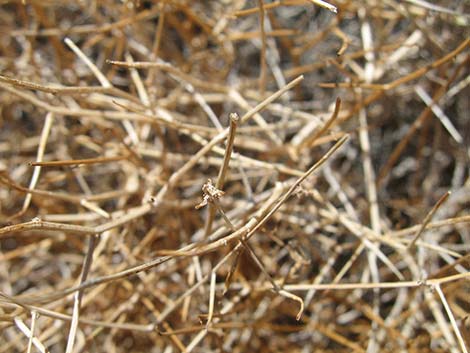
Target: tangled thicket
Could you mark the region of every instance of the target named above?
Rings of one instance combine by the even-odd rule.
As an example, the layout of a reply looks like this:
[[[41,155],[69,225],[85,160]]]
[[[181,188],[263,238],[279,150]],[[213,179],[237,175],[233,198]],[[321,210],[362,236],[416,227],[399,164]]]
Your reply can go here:
[[[17,0],[0,3],[0,353],[32,351],[75,352],[466,352],[470,343],[470,213],[470,91],[469,1],[286,0],[282,1],[215,0],[107,1]]]

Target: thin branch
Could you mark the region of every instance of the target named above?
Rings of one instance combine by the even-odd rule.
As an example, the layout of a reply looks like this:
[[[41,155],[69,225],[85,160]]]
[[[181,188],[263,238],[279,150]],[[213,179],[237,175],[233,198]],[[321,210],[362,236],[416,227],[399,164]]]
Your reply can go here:
[[[433,207],[428,213],[422,223],[419,229],[415,235],[410,243],[408,244],[407,249],[408,250],[412,249],[425,230],[427,226],[430,222],[437,211],[447,199],[451,194],[451,192],[447,191],[436,203]]]

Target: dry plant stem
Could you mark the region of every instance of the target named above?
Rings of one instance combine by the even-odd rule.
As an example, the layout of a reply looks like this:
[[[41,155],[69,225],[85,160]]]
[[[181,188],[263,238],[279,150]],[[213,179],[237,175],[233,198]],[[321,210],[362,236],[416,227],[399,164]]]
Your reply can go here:
[[[466,39],[455,49],[448,54],[432,63],[426,66],[396,80],[389,83],[384,84],[362,83],[323,83],[319,84],[320,87],[327,88],[347,88],[358,87],[366,89],[391,90],[410,81],[414,80],[422,76],[428,72],[441,66],[451,60],[466,49],[470,44],[470,39]]]
[[[236,252],[235,250],[235,255],[232,261],[229,272],[228,273],[225,280],[223,293],[221,294],[225,295],[229,289],[232,282],[233,276],[237,268],[239,257],[241,254],[243,250],[243,248],[239,247],[238,246]]]
[[[53,167],[72,166],[76,166],[88,164],[108,163],[118,161],[129,159],[128,155],[123,156],[103,157],[92,158],[90,159],[65,160],[61,161],[53,161],[43,162],[39,161],[28,163],[32,166],[39,167]]]
[[[232,154],[232,157],[236,163],[237,161],[237,167],[239,167],[243,164],[244,167],[259,168],[265,169],[269,171],[273,171],[293,176],[301,176],[303,173],[299,170],[291,168],[280,163],[270,163],[252,158],[236,153]],[[209,141],[195,134],[190,134],[190,137],[204,147]],[[217,146],[214,146],[212,151],[218,154],[224,155],[226,150]]]
[[[163,336],[168,336],[181,334],[197,332],[201,330],[203,328],[200,326],[195,326],[191,327],[187,327],[171,331],[167,331],[165,332],[159,331],[158,333]]]
[[[209,304],[209,308],[206,326],[206,330],[208,330],[212,322],[213,313],[214,311],[215,291],[216,277],[216,273],[215,271],[211,271],[210,282],[210,289],[209,298],[210,296]]]
[[[428,213],[422,223],[418,231],[413,238],[411,242],[407,245],[407,250],[409,250],[413,249],[416,243],[421,236],[424,232],[428,224],[429,224],[437,210],[438,210],[451,194],[451,192],[447,191],[436,203],[433,207]]]
[[[278,291],[279,294],[285,297],[293,300],[298,302],[300,306],[299,310],[296,316],[296,320],[298,321],[300,320],[304,310],[304,303],[302,299],[298,296],[288,292],[287,290],[283,289],[282,289]]]
[[[184,300],[188,297],[209,279],[210,275],[206,275],[192,286],[182,295],[177,299],[172,302],[171,305],[167,306],[158,317],[156,324],[157,325],[165,320],[178,306],[182,304]],[[237,252],[237,247],[228,252],[213,268],[211,274],[217,271],[231,256]]]
[[[206,335],[207,334],[207,330],[203,330],[197,334],[195,338],[191,341],[189,345],[186,347],[185,352],[190,353],[202,340]]]
[[[346,34],[340,29],[341,28],[336,27],[333,29],[333,33],[341,39],[342,43],[340,49],[339,48],[336,54],[338,55],[336,56],[342,56],[347,49],[351,41],[350,40]]]
[[[285,6],[299,6],[304,5],[308,2],[313,3],[315,0],[283,0],[279,1],[277,0],[270,3],[264,5],[265,10],[270,10],[278,7]],[[245,9],[237,11],[231,14],[231,17],[235,18],[238,17],[242,17],[258,13],[260,11],[259,7],[253,7],[251,8]],[[325,4],[327,3],[324,1],[319,1]],[[329,6],[333,7],[332,5],[328,4]],[[322,5],[317,4],[320,6]]]
[[[158,58],[162,40],[164,27],[165,23],[165,18],[164,3],[160,3],[158,8],[159,12],[159,15],[157,27],[155,35],[154,44],[152,49],[152,53],[155,58]],[[149,86],[153,83],[155,73],[155,69],[151,68],[148,73],[147,79],[146,80],[147,86]]]
[[[0,352],[54,351],[81,352],[91,347],[115,353],[150,348],[163,352],[256,351],[378,351],[428,353],[436,349],[458,353],[469,332],[465,326],[468,273],[468,192],[466,95],[470,41],[465,31],[470,19],[463,3],[452,9],[448,0],[439,7],[422,0],[336,1],[338,17],[316,4],[332,5],[335,0],[168,1],[130,1],[77,3],[24,1],[1,8],[0,32],[10,33],[0,44],[0,111],[0,279],[0,334]],[[394,145],[404,146],[387,171],[380,205],[385,212],[376,212],[374,182],[370,156],[380,157],[380,148]],[[346,133],[351,138],[319,172],[290,189]],[[266,103],[262,100],[303,72],[310,74],[287,97]],[[237,130],[229,152],[230,127],[216,125],[234,111],[251,114]],[[447,189],[454,192],[428,220],[433,202],[420,218],[415,206],[439,199]],[[89,278],[81,278],[90,237],[98,237]],[[200,201],[198,190],[210,177],[221,196],[205,187],[206,211],[193,211]],[[346,88],[341,102],[317,84],[331,80]],[[77,164],[102,158],[123,156],[122,160]],[[48,139],[43,139],[48,126],[43,117],[54,116]],[[76,43],[75,54],[61,38],[68,36]],[[428,109],[427,117],[405,124],[418,109],[415,120]],[[48,168],[30,162],[51,163]],[[377,257],[375,264],[366,257]]]
[[[307,0],[314,4],[326,9],[334,13],[337,13],[337,8],[333,5],[328,2],[321,0]]]
[[[76,332],[78,327],[81,303],[83,294],[83,290],[80,290],[74,293],[74,303],[71,324],[66,348],[65,353],[72,353],[76,336]],[[82,269],[80,277],[80,284],[86,281],[92,262],[94,249],[95,247],[96,236],[92,235],[89,238],[89,242]]]
[[[141,102],[143,106],[148,107],[150,106],[150,99],[147,92],[144,84],[137,70],[133,68],[131,68],[130,72],[132,80],[137,91],[137,93]],[[128,63],[132,63],[135,61],[130,53],[126,52],[125,55],[126,60]],[[137,139],[136,143],[137,145],[139,141]]]
[[[442,110],[439,105],[433,103],[432,99],[420,85],[416,85],[414,89],[415,91],[420,97],[426,105],[430,106],[434,114],[440,121],[444,127],[459,145],[463,143],[463,138],[459,132],[454,126],[449,118]]]
[[[94,228],[92,227],[74,225],[50,222],[46,222],[36,218],[29,222],[8,226],[4,227],[0,229],[0,238],[10,236],[14,233],[29,230],[39,229],[44,230],[50,230],[63,232],[67,232],[73,234],[78,234],[85,235],[94,233]]]
[[[258,0],[259,12],[259,21],[261,40],[260,62],[260,66],[259,89],[261,96],[263,96],[266,89],[267,70],[266,59],[267,44],[266,44],[265,21],[265,17],[264,0]]]
[[[334,255],[329,257],[328,261],[327,262],[321,269],[316,277],[312,283],[315,284],[321,283],[324,279],[327,274],[332,270],[333,266],[337,259],[340,254],[340,250],[336,250]],[[310,290],[305,294],[304,299],[305,306],[307,306],[308,307],[313,299],[316,292],[315,290]],[[338,282],[334,282],[332,283],[336,283]]]
[[[291,291],[307,291],[312,289],[317,290],[349,290],[360,289],[365,290],[399,288],[415,288],[425,286],[434,286],[470,278],[470,273],[465,273],[453,275],[439,278],[428,279],[424,281],[419,280],[415,281],[406,281],[370,283],[349,283],[327,284],[288,284],[284,286],[284,289]],[[264,290],[269,289],[267,285]]]
[[[296,181],[274,206],[247,234],[245,237],[246,241],[272,216],[287,200],[296,190],[302,183],[308,177],[322,166],[349,138],[349,135],[344,135],[327,153],[306,172],[305,172],[303,176],[296,180]]]
[[[0,172],[0,183],[8,186],[18,191],[23,193],[30,194],[33,196],[45,196],[51,198],[63,200],[69,202],[76,204],[80,204],[85,201],[93,202],[94,201],[103,201],[128,195],[130,195],[130,193],[124,190],[122,192],[121,190],[106,192],[101,194],[87,195],[84,194],[74,195],[67,193],[53,192],[51,191],[26,188],[16,184],[7,176]]]
[[[462,256],[454,261],[454,262],[445,266],[429,276],[429,278],[433,278],[442,277],[445,273],[449,273],[451,270],[460,265],[464,264],[470,260],[470,254],[465,254],[467,255]]]
[[[228,168],[234,146],[234,142],[238,123],[240,119],[237,113],[235,113],[230,115],[230,123],[225,152],[223,162],[218,175],[217,180],[215,185],[217,189],[223,189],[223,188],[228,171]]]
[[[345,135],[317,162],[299,178],[294,183],[282,197],[276,201],[274,205],[268,212],[268,210],[258,219],[252,219],[244,226],[231,234],[223,238],[193,250],[187,251],[179,251],[175,252],[180,256],[190,256],[201,255],[208,252],[212,252],[219,248],[225,246],[229,241],[238,240],[242,235],[246,241],[252,237],[264,224],[292,195],[303,181],[322,166],[349,138],[349,135]]]
[[[441,332],[441,334],[445,339],[449,347],[449,351],[452,353],[460,353],[457,348],[457,343],[453,334],[452,335],[452,330],[449,326],[441,307],[435,299],[434,294],[430,290],[426,290],[424,294],[425,301],[437,324]]]
[[[448,91],[445,95],[444,98],[444,102],[448,101],[451,98],[455,96],[463,90],[470,85],[470,75],[466,77],[465,77],[451,88]]]
[[[86,208],[93,212],[94,212],[102,217],[109,219],[111,219],[111,215],[103,209],[94,203],[88,201],[84,199],[80,201],[80,205],[81,205]]]
[[[340,222],[349,230],[360,239],[363,243],[370,251],[370,253],[379,258],[399,279],[403,279],[403,276],[393,263],[391,261],[380,249],[375,243],[381,240],[381,235],[375,235],[377,233],[372,231],[374,237],[372,238],[373,242],[366,237],[364,237],[364,233],[367,234],[366,231],[368,232],[368,229],[362,226],[357,226],[343,214],[338,214],[337,211],[330,207],[333,211],[333,214],[337,215]]]
[[[19,317],[15,317],[14,322],[15,324],[25,336],[29,338],[33,336],[32,341],[35,347],[42,353],[47,353],[49,352],[38,338],[34,337],[33,334]]]
[[[39,249],[43,249],[46,251],[50,248],[53,243],[52,239],[48,238],[36,243],[31,243],[30,245],[24,246],[21,248],[2,253],[0,256],[0,261],[5,261],[3,262],[9,261],[18,257],[25,256],[27,256],[33,252]]]
[[[301,74],[305,74],[312,71],[318,70],[325,67],[331,63],[331,61],[338,61],[338,58],[333,56],[328,56],[321,61],[310,64],[305,65],[286,70],[284,72],[287,77],[295,76]],[[388,52],[397,48],[402,48],[403,43],[393,43],[395,44],[384,45],[377,47],[372,48],[370,51],[377,52]],[[359,50],[352,53],[343,55],[340,57],[343,62],[345,61],[357,59],[362,57],[369,51],[363,50]]]
[[[259,113],[252,115],[254,120],[262,130],[277,146],[282,146],[283,142],[275,132],[269,129],[269,125]],[[244,109],[249,110],[252,108],[249,104],[238,91],[234,90],[229,90],[229,97],[234,100],[234,102]]]
[[[37,312],[36,311],[32,311],[31,314],[31,328],[30,330],[31,334],[29,338],[27,349],[26,353],[31,353],[31,351],[33,343],[34,333],[35,335],[36,320],[38,316]]]
[[[433,287],[456,281],[464,280],[470,278],[470,273],[465,273],[439,278],[434,278],[423,281],[407,281],[391,282],[369,283],[319,284],[290,284],[284,286],[285,290],[294,291],[301,291],[318,290],[322,291],[333,290],[352,290],[356,289],[369,290],[376,288],[387,289],[408,288]],[[45,309],[28,305],[21,302],[13,297],[2,295],[7,301],[23,306],[29,310],[35,310],[39,313],[59,319],[70,321],[72,317],[62,314],[54,313]],[[174,310],[176,306],[182,303],[183,299],[190,295],[201,285],[210,278],[207,274],[201,282],[197,283],[192,287],[181,297],[174,301],[170,307],[163,311],[156,325],[160,323]],[[80,322],[92,325],[105,325],[105,327],[120,327],[126,330],[126,326],[112,323],[107,323],[80,318]],[[138,330],[149,330],[151,326],[127,324],[127,329]],[[216,270],[234,253],[235,247],[231,252],[226,255],[213,269]],[[271,285],[256,288],[255,290],[271,290]]]
[[[468,18],[468,15],[452,10],[442,6],[436,5],[426,1],[422,0],[405,0],[405,1],[417,6],[419,6],[433,11],[445,13],[450,15],[459,16],[467,16]]]
[[[330,11],[337,14],[337,8],[333,5],[326,1],[320,0],[284,0],[282,1],[274,1],[271,3],[264,5],[265,9],[272,9],[281,6],[291,6],[302,5],[308,2],[321,7]],[[231,15],[234,17],[240,17],[245,16],[259,12],[261,10],[258,8],[252,8],[248,9],[242,10],[236,12]]]
[[[19,91],[0,82],[0,88],[1,88],[30,102],[34,105],[43,109],[49,112],[55,113],[57,115],[63,115],[71,117],[81,117],[85,116],[99,120],[99,119],[124,120],[130,120],[151,123],[155,124],[156,122],[167,124],[171,127],[171,123],[156,116],[149,117],[144,114],[132,114],[128,112],[113,111],[109,110],[100,111],[89,109],[71,109],[64,107],[51,105],[43,101],[28,93]]]
[[[322,127],[322,128],[317,131],[316,131],[314,135],[306,139],[302,142],[300,146],[297,147],[297,151],[305,146],[312,147],[317,139],[319,138],[317,137],[323,136],[330,128],[338,117],[341,107],[341,100],[339,97],[336,99],[334,111],[332,115],[328,120]]]
[[[98,233],[95,228],[78,226],[74,226],[66,224],[60,224],[48,222],[43,222],[39,220],[38,220],[17,225],[5,227],[0,230],[0,237],[11,234],[15,232],[31,229],[45,229],[59,231],[65,231],[71,233],[87,235],[88,234]],[[134,267],[122,272],[100,278],[95,279],[90,282],[82,285],[84,289],[102,283],[126,277],[139,272],[144,271],[167,261],[171,258],[167,256],[162,258],[158,258],[142,265]],[[462,223],[466,223],[470,222],[470,214],[469,216],[465,216],[429,224],[428,229],[435,229],[439,227],[447,226]],[[397,237],[395,236],[404,236],[417,231],[420,226],[416,226],[400,231],[385,236]],[[71,289],[56,296],[52,298],[59,298],[74,292],[78,288],[71,288]],[[224,242],[218,246],[224,245]]]
[[[109,322],[93,320],[88,319],[81,317],[79,319],[79,323],[83,325],[97,326],[103,328],[109,328],[125,330],[145,332],[150,332],[155,329],[153,324],[146,325],[129,323]],[[63,314],[39,307],[24,304],[20,305],[32,311],[36,311],[43,316],[45,316],[59,320],[66,321],[72,321],[72,316]]]
[[[375,174],[373,170],[371,157],[370,154],[370,144],[369,135],[367,129],[367,121],[366,110],[362,109],[359,113],[359,124],[360,128],[359,133],[359,138],[362,154],[362,161],[364,176],[365,187],[367,192],[367,198],[369,205],[369,216],[372,229],[376,234],[380,234],[380,218],[375,180]],[[372,281],[379,282],[380,280],[379,270],[377,264],[377,257],[373,251],[369,251],[367,255]],[[367,352],[372,352],[378,349],[379,347],[376,337],[378,327],[376,322],[372,322],[372,331],[369,340]],[[373,311],[375,315],[379,315],[379,307],[380,301],[379,294],[379,290],[374,290],[373,303]],[[365,71],[367,76],[368,69],[372,62],[367,62]]]
[[[217,144],[224,140],[228,136],[229,128],[215,137],[192,157],[187,163],[171,176],[167,183],[162,187],[156,197],[152,198],[151,202],[135,208],[131,212],[120,218],[93,228],[67,225],[38,221],[26,223],[21,225],[6,227],[0,229],[0,237],[13,231],[38,228],[68,231],[75,233],[98,234],[126,223],[133,219],[143,216],[162,203],[164,197],[170,188],[174,186],[182,176],[194,166],[200,158],[210,151]],[[54,299],[92,286],[126,277],[132,274],[138,273],[159,265],[169,260],[171,256],[167,256],[158,258],[136,267],[111,275],[92,280],[87,281],[78,286],[50,296],[46,299]],[[245,122],[258,112],[268,105],[294,86],[301,82],[304,77],[300,76],[272,95],[243,115],[241,122]],[[302,177],[299,180],[285,199],[289,197],[297,186],[309,175],[319,167],[348,139],[345,135],[331,150]],[[226,242],[223,238],[222,241],[215,242],[216,246],[209,244],[207,251],[212,251],[220,247],[225,246]],[[236,231],[229,240],[239,237]],[[206,250],[202,250],[201,254],[206,252]],[[283,204],[281,203],[277,208]],[[263,224],[267,219],[266,217]]]
[[[41,162],[43,158],[47,142],[48,137],[51,129],[52,123],[54,119],[54,115],[52,113],[48,113],[46,116],[37,152],[36,162]],[[32,177],[29,185],[29,189],[33,189],[36,187],[42,167],[38,166],[34,168]],[[11,218],[14,218],[20,216],[25,213],[29,206],[32,198],[32,194],[28,193],[24,201],[23,206],[20,212],[16,215]]]
[[[230,220],[224,211],[220,203],[217,199],[213,199],[211,203],[214,204],[215,208],[221,215],[228,229],[232,231],[236,231],[236,228]]]
[[[334,28],[337,26],[337,19],[336,19],[331,22],[323,29],[314,35],[305,40],[304,43],[303,43],[294,49],[293,50],[293,54],[297,56],[301,56],[309,50],[313,48],[321,42],[332,30]]]
[[[224,185],[228,169],[229,164],[232,154],[234,141],[236,133],[239,117],[236,113],[230,115],[230,123],[226,146],[223,162],[219,171],[215,186],[218,189],[222,190]],[[205,233],[206,237],[211,233],[212,229],[212,225],[215,214],[215,210],[213,205],[209,202],[208,211],[205,227]]]
[[[113,87],[88,86],[80,87],[82,86],[72,87],[52,86],[48,86],[26,81],[8,77],[0,75],[0,82],[4,82],[12,85],[17,87],[29,89],[58,95],[63,94],[73,94],[96,93],[106,93],[117,92]]]
[[[249,40],[259,38],[261,34],[260,31],[255,31],[251,32],[232,33],[228,35],[228,40],[233,41],[238,41]],[[288,29],[276,29],[278,30],[268,31],[270,32],[265,32],[266,37],[271,37],[271,38],[287,36],[292,36],[298,33],[297,31]]]
[[[168,191],[170,189],[198,162],[198,160],[212,150],[214,146],[223,141],[228,136],[230,129],[228,128],[217,135],[210,141],[176,172],[171,176],[166,184],[160,190],[157,195],[153,200],[154,208],[161,202]],[[290,89],[298,84],[304,79],[302,75],[285,86],[243,115],[240,121],[243,124],[257,113]]]
[[[436,229],[441,227],[450,226],[462,223],[470,223],[470,214],[468,214],[463,216],[451,218],[445,220],[433,222],[430,222],[426,227],[427,230]],[[384,234],[384,237],[396,238],[416,234],[422,226],[422,223],[405,229],[391,232]],[[419,245],[419,240],[418,243]]]
[[[241,175],[242,181],[244,188],[246,196],[246,198],[249,202],[253,202],[254,198],[252,189],[245,171],[241,164],[240,163],[237,167]]]
[[[228,314],[227,313],[232,310],[235,305],[239,302],[241,297],[245,297],[246,296],[250,293],[250,289],[248,288],[244,288],[239,295],[235,296],[232,301],[229,302],[225,305],[224,305],[220,311],[221,316]],[[190,343],[187,347],[187,352],[191,352],[200,342],[207,334],[209,330],[202,330]],[[219,320],[219,318],[214,318],[214,323],[217,319],[217,323]]]
[[[195,87],[206,90],[222,93],[227,93],[228,88],[224,86],[206,81],[201,80],[191,76],[183,72],[174,66],[168,63],[163,62],[136,62],[130,63],[122,61],[109,60],[105,61],[110,64],[122,67],[137,68],[159,69],[163,71],[167,72],[190,84]]]
[[[240,242],[244,247],[247,251],[250,256],[265,276],[270,282],[272,284],[275,291],[277,292],[281,291],[279,287],[271,276],[266,269],[262,262],[256,254],[250,245],[240,236]],[[236,228],[229,219],[223,210],[217,198],[213,198],[209,204],[210,205],[214,205],[219,212],[222,216],[227,225],[227,228],[234,232],[236,231]],[[233,265],[236,267],[236,264]],[[209,316],[212,317],[212,315]]]
[[[178,251],[178,256],[194,256],[203,254],[214,251],[219,248],[226,246],[228,242],[238,238],[245,233],[245,239],[247,240],[273,215],[294,192],[303,181],[325,163],[333,154],[340,147],[347,141],[349,135],[345,135],[316,163],[301,177],[292,185],[289,189],[278,201],[270,211],[267,211],[266,215],[258,221],[255,219],[242,228],[228,236],[195,250],[191,250],[194,245],[190,245]],[[152,268],[170,260],[172,256],[164,256],[145,263],[114,274],[93,279],[85,282],[78,286],[64,290],[62,292],[44,296],[40,299],[49,301],[54,300],[75,292],[104,283],[121,279]],[[136,216],[131,215],[95,228],[101,231],[90,232],[87,234],[95,233],[97,234],[121,224],[123,224],[132,219],[136,218]],[[148,212],[147,208],[148,204],[142,206],[141,212],[144,214]],[[285,291],[290,289],[283,288]],[[233,250],[229,253],[232,254]]]
[[[380,250],[370,242],[370,240],[380,242],[385,245],[389,246],[398,250],[406,250],[406,246],[402,245],[402,243],[406,244],[410,242],[408,239],[396,239],[389,235],[378,236],[370,229],[352,221],[346,216],[344,214],[333,211],[331,214],[326,214],[327,219],[337,219],[358,238],[363,239],[363,235],[366,235],[366,239],[364,239],[364,246],[367,246],[378,255],[391,270],[400,278],[403,276],[400,273],[396,268]],[[449,255],[458,258],[462,256],[458,253],[447,249],[440,246],[427,243],[418,240],[417,244],[422,247],[441,253]],[[442,222],[430,223],[430,227],[437,228],[460,223],[465,223],[470,222],[470,216],[464,216],[450,219]],[[399,233],[401,236],[416,233],[420,226],[416,226],[406,230],[406,232]]]
[[[74,26],[74,27],[65,29],[59,28],[46,28],[39,30],[34,30],[22,29],[9,32],[8,34],[15,37],[18,36],[36,37],[53,36],[61,36],[73,34],[105,33],[105,32],[109,32],[115,29],[119,29],[135,22],[153,18],[159,13],[158,9],[143,10],[141,12],[129,17],[113,23],[108,23],[101,26],[89,25]]]
[[[280,289],[281,290],[272,277],[268,272],[262,262],[256,254],[250,245],[241,236],[240,241],[240,242],[244,247],[247,251],[250,256],[271,284],[276,292],[280,293]]]
[[[431,106],[427,106],[412,125],[405,136],[401,139],[399,143],[392,152],[390,156],[385,164],[379,172],[376,182],[379,187],[385,178],[389,173],[391,169],[396,162],[416,131],[421,127],[429,116],[432,111]],[[465,64],[465,61],[457,67],[454,71],[452,75],[446,81],[445,85],[441,86],[433,96],[433,103],[438,101],[445,93],[452,82],[454,81]]]
[[[137,121],[135,122],[141,121],[146,123],[150,123],[154,124],[158,122],[165,126],[170,127],[176,130],[181,133],[194,132],[202,132],[213,133],[215,129],[208,127],[202,126],[198,126],[190,124],[180,122],[172,118],[168,111],[161,109],[158,110],[158,114],[156,115],[141,112],[137,109],[129,106],[124,106],[115,101],[113,103],[122,108],[130,111],[136,113],[136,115],[143,119],[135,119],[130,113],[124,113],[124,117],[127,114],[128,118],[119,119],[122,120]]]
[[[334,284],[339,283],[344,276],[349,270],[352,266],[353,264],[362,253],[366,246],[364,242],[361,242],[359,245],[350,257],[348,261],[346,263],[337,274],[334,278],[332,282]]]
[[[189,93],[193,95],[195,101],[199,104],[210,120],[217,129],[219,131],[224,130],[220,123],[217,117],[202,95],[196,91],[193,85],[189,81],[183,80],[189,76],[187,75],[179,75],[180,71],[173,67],[169,64],[163,64],[173,68],[173,70],[170,70],[170,76],[182,85]],[[130,68],[131,72],[136,72],[134,62],[129,60],[127,62],[128,65],[119,65],[122,62],[107,61],[112,64],[117,64],[120,66],[124,66]],[[176,72],[176,75],[172,74],[171,71]]]
[[[260,11],[259,7],[255,7],[251,8],[237,11],[231,15],[231,16],[235,18],[237,17],[241,17],[249,15],[258,13]],[[283,5],[286,1],[274,1],[271,3],[265,4],[264,7],[265,10],[269,10]]]
[[[439,296],[448,316],[451,322],[452,327],[455,334],[459,343],[462,353],[468,353],[465,342],[464,341],[461,333],[457,325],[457,323],[449,305],[441,288],[439,284],[436,284],[433,288],[436,290]]]
[[[112,85],[109,81],[104,75],[96,66],[96,65],[92,63],[90,59],[78,48],[73,41],[68,38],[65,38],[64,41],[75,54],[83,61],[96,77],[100,83],[103,87],[112,87]]]
[[[253,116],[260,111],[276,100],[285,93],[291,89],[299,84],[305,77],[301,75],[295,79],[290,82],[286,85],[254,107],[247,112],[242,116],[240,120],[241,124],[243,124]]]
[[[201,94],[197,92],[193,86],[189,83],[185,82],[181,82],[186,90],[193,95],[195,100],[200,106],[207,115],[212,123],[217,129],[219,132],[223,130],[223,128],[216,115],[212,109]]]
[[[396,274],[398,278],[402,279],[403,277],[400,272],[393,264],[373,242],[382,242],[394,248],[400,249],[404,249],[404,247],[391,240],[379,235],[380,234],[352,220],[346,215],[338,211],[332,204],[327,202],[317,193],[312,193],[315,199],[322,203],[325,203],[328,210],[322,211],[322,216],[328,219],[337,220],[346,227],[349,231],[360,239],[363,243],[363,245],[368,247],[373,252],[389,267],[392,272]],[[361,245],[356,251],[362,252]],[[355,255],[353,254],[351,260],[344,266],[348,268],[348,264]],[[341,269],[340,273],[344,271]]]

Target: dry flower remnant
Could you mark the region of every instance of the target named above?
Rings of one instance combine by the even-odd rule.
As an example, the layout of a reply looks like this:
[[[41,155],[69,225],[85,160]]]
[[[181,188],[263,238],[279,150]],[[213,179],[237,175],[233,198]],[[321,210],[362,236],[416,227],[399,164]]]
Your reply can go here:
[[[212,180],[208,179],[206,183],[202,186],[203,195],[203,199],[199,204],[194,207],[197,209],[199,209],[205,206],[209,203],[212,203],[219,200],[224,194],[224,192],[218,189],[212,184]]]
[[[0,317],[0,352],[259,352],[435,352],[468,353],[470,344],[470,285],[470,124],[469,115],[470,63],[470,3],[466,1],[243,0],[57,1],[3,1],[0,7]]]

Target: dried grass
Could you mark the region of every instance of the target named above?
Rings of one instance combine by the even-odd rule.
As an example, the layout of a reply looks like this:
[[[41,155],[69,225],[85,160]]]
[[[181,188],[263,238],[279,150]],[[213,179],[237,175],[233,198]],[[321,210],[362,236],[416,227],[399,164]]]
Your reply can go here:
[[[0,340],[0,352],[350,352],[467,352],[470,341],[470,118],[469,92],[470,75],[470,5],[464,1],[324,1],[320,0],[120,1],[24,1],[2,1],[0,7]]]

